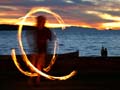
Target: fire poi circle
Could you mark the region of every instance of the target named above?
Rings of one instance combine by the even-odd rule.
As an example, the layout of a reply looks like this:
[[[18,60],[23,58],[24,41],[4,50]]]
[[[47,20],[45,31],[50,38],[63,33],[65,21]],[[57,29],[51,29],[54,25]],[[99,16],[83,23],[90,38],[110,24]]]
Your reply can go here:
[[[22,55],[23,60],[30,69],[34,70],[35,73],[28,72],[21,69],[18,62],[17,63],[16,53],[15,55],[15,51],[16,50],[12,49],[12,54],[11,52],[13,60],[16,66],[19,70],[19,71],[28,76],[31,76],[32,77],[41,75],[42,76],[52,80],[58,79],[59,80],[65,80],[75,75],[76,73],[76,71],[72,71],[70,74],[63,76],[58,77],[49,75],[45,73],[43,73],[43,72],[39,70],[33,65],[32,64],[29,60],[25,52],[22,44],[22,40],[21,36],[23,24],[25,22],[26,18],[33,14],[34,13],[41,12],[45,12],[50,14],[54,16],[60,24],[64,24],[64,22],[60,16],[56,13],[47,8],[39,7],[34,7],[36,8],[32,8],[23,18],[20,25],[19,24],[18,33],[18,39],[19,45]],[[55,55],[56,51],[55,53],[56,49],[56,42],[55,44],[54,53],[49,66],[43,70],[47,71],[50,70],[51,65],[53,65],[55,61]],[[62,26],[63,29],[66,27]]]

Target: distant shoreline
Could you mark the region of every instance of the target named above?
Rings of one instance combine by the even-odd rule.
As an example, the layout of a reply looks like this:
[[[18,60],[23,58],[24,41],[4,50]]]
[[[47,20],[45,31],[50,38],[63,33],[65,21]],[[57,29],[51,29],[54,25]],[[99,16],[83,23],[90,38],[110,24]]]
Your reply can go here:
[[[18,25],[14,25],[4,24],[0,24],[0,31],[9,30],[13,30],[11,31],[15,30],[18,30]],[[30,26],[24,25],[23,28],[23,30],[34,30],[35,28],[35,26]]]

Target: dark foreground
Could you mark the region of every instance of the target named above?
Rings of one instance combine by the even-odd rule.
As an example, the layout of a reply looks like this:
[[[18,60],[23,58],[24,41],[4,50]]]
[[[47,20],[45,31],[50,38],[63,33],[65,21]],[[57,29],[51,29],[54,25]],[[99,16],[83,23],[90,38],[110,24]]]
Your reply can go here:
[[[8,81],[6,80],[1,82],[0,89],[1,90],[120,90],[120,79],[119,79],[112,77],[110,79],[110,77],[106,79],[105,77],[104,80],[101,76],[95,79],[96,78],[90,78],[89,75],[86,79],[85,77],[82,79],[74,80],[58,81],[52,81],[48,80],[44,81],[43,79],[38,87],[33,86],[29,86],[26,81],[27,80],[8,80]]]
[[[0,82],[0,90],[120,90],[120,73],[112,74],[106,74],[102,73],[101,75],[96,74],[92,74],[80,75],[79,78],[76,79],[76,78],[63,81],[59,81],[55,80],[56,81],[46,80],[42,79],[40,85],[36,87],[37,86],[32,86],[28,85],[27,79],[29,78],[21,78],[17,76],[13,78],[12,76],[11,78],[9,74],[8,77],[1,77]]]
[[[63,81],[59,81],[57,80],[53,81],[46,79],[43,77],[42,77],[40,85],[37,87],[33,86],[29,86],[27,82],[28,81],[28,77],[20,73],[15,66],[10,56],[2,56],[0,59],[1,60],[0,65],[0,90],[7,90],[11,89],[12,90],[120,90],[120,57],[109,57],[105,58],[101,57],[70,57],[72,56],[66,57],[58,57],[58,59],[55,64],[52,68],[50,72],[47,74],[55,75],[59,76],[68,74],[69,73],[73,70],[77,70],[78,72],[75,76],[67,80]],[[23,60],[18,56],[19,61]],[[25,68],[23,63],[20,64]]]

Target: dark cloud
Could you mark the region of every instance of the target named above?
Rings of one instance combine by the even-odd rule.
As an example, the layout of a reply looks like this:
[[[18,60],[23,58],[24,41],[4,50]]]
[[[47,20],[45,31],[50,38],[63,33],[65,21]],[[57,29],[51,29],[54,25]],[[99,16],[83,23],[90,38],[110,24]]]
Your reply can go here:
[[[94,6],[94,3],[88,1],[78,0],[74,0],[75,3],[79,5],[92,6]]]
[[[113,16],[120,16],[120,11],[108,11],[102,10],[98,10],[99,12],[106,13]]]
[[[9,0],[10,1],[6,0],[4,1],[0,1],[0,5],[7,5],[20,6],[32,7],[35,6],[63,6],[76,5],[93,5],[93,3],[89,2],[88,1],[84,2],[81,0],[70,0],[74,3],[68,3],[67,0],[41,0],[43,1],[35,0],[11,0],[13,1]]]
[[[54,5],[57,6],[55,5],[60,6],[68,5],[68,3],[66,3],[62,0],[48,0],[40,1],[36,0],[38,1],[32,0],[18,0],[20,1],[16,0],[14,0],[12,1],[8,3],[9,2],[0,1],[0,5],[8,5],[21,6],[31,7],[36,6],[52,6]]]

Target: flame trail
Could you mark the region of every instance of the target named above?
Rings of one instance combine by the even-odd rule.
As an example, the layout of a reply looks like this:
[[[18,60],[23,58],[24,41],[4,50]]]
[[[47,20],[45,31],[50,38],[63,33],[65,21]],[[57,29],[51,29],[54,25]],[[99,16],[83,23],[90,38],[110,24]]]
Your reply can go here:
[[[19,64],[15,62],[17,61],[15,54],[15,52],[16,51],[12,50],[12,57],[14,61],[15,65],[18,65],[17,68],[24,74],[30,76],[30,75],[34,76],[38,75],[38,74],[52,80],[58,79],[59,80],[65,80],[73,76],[74,74],[75,76],[76,71],[72,71],[69,75],[58,77],[53,76],[49,75],[46,74],[39,70],[34,66],[32,64],[28,59],[26,54],[23,48],[21,35],[22,31],[23,23],[24,23],[26,18],[32,14],[38,12],[46,12],[52,14],[57,20],[60,24],[64,23],[64,22],[61,17],[57,14],[53,12],[49,9],[48,8],[46,9],[47,8],[38,7],[36,8],[31,9],[31,11],[26,14],[23,18],[20,25],[19,24],[18,33],[18,39],[19,45],[22,55],[23,60],[27,65],[28,67],[36,72],[36,74],[32,75],[33,73],[27,74],[26,73],[28,72],[22,72],[24,71],[20,69]],[[51,66],[54,64],[55,60],[56,42],[55,44],[54,53],[50,63],[48,67],[43,70],[49,71]],[[63,26],[62,28],[64,29],[66,27]]]
[[[60,16],[56,13],[55,13],[48,8],[40,7],[34,7],[36,8],[32,8],[23,18],[22,16],[22,20],[21,23],[18,29],[18,40],[20,48],[20,49],[24,51],[22,43],[21,32],[22,34],[22,28],[25,21],[27,17],[28,17],[34,13],[39,12],[44,12],[52,14],[57,20],[59,23],[63,25],[64,23],[64,22]],[[44,70],[47,72],[51,69],[51,66],[55,63],[56,57],[55,59],[56,55],[55,56],[56,52],[57,44],[56,42],[58,41],[55,41],[54,46],[55,48],[54,49],[53,56],[49,65],[49,66],[43,69]],[[65,29],[65,26],[62,26],[62,29]],[[25,52],[23,53],[23,52],[21,53],[27,55],[26,54]]]
[[[23,71],[20,67],[19,62],[18,64],[15,52],[15,49],[12,49],[11,55],[14,63],[20,72],[27,76],[29,76],[34,77],[39,75],[36,73],[32,73],[25,71]]]
[[[31,64],[31,63],[28,59],[26,60],[28,67],[35,71],[36,72],[38,73],[32,73],[25,71],[23,71],[20,67],[18,62],[17,61],[15,51],[16,50],[12,49],[12,54],[11,54],[14,62],[16,66],[20,72],[27,76],[31,76],[32,77],[41,75],[42,76],[48,79],[53,80],[65,80],[75,75],[76,73],[76,71],[72,71],[70,74],[63,76],[58,77],[49,75],[45,73],[44,73],[36,68],[35,66]],[[26,58],[26,56],[23,57]]]

